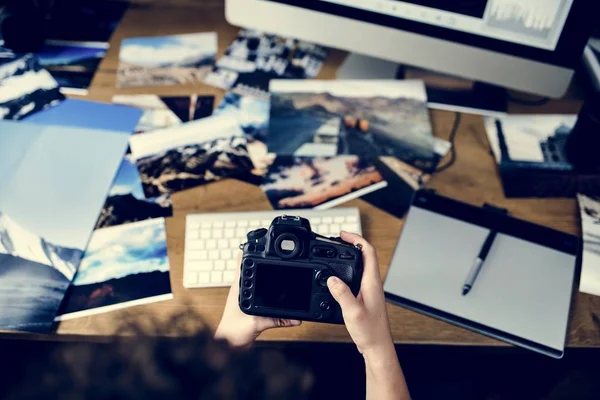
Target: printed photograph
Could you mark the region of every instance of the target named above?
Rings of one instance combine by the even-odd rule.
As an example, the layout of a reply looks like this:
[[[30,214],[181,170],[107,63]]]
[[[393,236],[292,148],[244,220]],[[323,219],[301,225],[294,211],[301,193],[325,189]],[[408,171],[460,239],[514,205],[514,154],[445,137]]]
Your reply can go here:
[[[371,161],[354,156],[316,157],[277,156],[267,173],[263,178],[262,189],[275,209],[304,208],[310,208],[323,209],[330,208],[366,194],[384,188],[387,183]]]
[[[130,140],[130,147],[139,171],[145,196],[150,198],[190,188],[227,177],[250,181],[256,181],[254,166],[247,147],[248,142],[239,126],[238,120],[226,115],[209,117],[204,119],[169,128],[132,136]]]
[[[267,92],[269,87],[269,81],[276,78],[299,79],[313,78],[317,76],[329,51],[324,47],[305,42],[292,39],[288,39],[251,30],[241,30],[236,38],[217,62],[215,66],[205,79],[205,83],[225,89],[237,88],[245,90],[249,93],[256,90]]]
[[[108,43],[52,41],[47,41],[41,51],[35,54],[39,57],[41,65],[48,70],[57,81],[61,87],[64,93],[73,94],[86,94],[88,89],[101,62],[104,58],[109,47]]]
[[[268,95],[263,94],[253,95],[247,95],[239,93],[234,90],[226,93],[221,102],[215,110],[213,115],[232,115],[239,120],[240,126],[244,133],[252,138],[262,142],[266,142],[269,120],[269,100]]]
[[[572,128],[576,121],[577,115],[510,115],[500,118],[486,118],[485,126],[488,139],[497,163],[501,163],[513,161],[564,165],[567,161],[564,151],[564,145]]]
[[[165,128],[200,119],[210,116],[212,114],[214,102],[214,96],[201,96],[197,95],[185,96],[131,95],[117,95],[112,98],[112,103],[134,106],[143,110],[143,114],[138,124],[135,129],[135,134],[151,131],[156,129]]]
[[[0,121],[0,169],[5,176],[0,185],[0,299],[0,329],[36,332],[48,332],[67,288],[76,271],[111,183],[127,146],[127,136],[119,133],[51,126],[44,127],[43,135],[39,135],[40,125]]]
[[[0,47],[0,120],[19,120],[60,103],[64,98],[55,79],[44,69],[40,65],[37,58],[31,54],[20,56]]]
[[[173,212],[171,200],[169,194],[149,199],[145,198],[139,173],[135,164],[128,156],[125,156],[110,189],[102,210],[96,224],[97,229],[150,219],[172,216]]]
[[[68,290],[57,317],[58,321],[82,317],[148,303],[172,299],[169,271],[170,270],[167,247],[164,219],[158,218],[94,231],[75,277]]]
[[[268,150],[279,155],[314,156],[326,156],[353,154],[362,157],[393,156],[423,170],[432,170],[441,159],[435,150],[435,144],[427,106],[425,87],[421,81],[353,80],[333,80],[329,81],[315,80],[273,80],[270,85],[271,100],[269,130],[267,141]]]
[[[217,34],[213,32],[202,33],[151,37],[127,38],[122,41],[119,56],[119,66],[117,78],[117,86],[121,87],[190,84],[202,82],[207,73],[212,69],[217,51]]]
[[[579,194],[578,199],[582,223],[583,237],[583,247],[582,264],[579,291],[597,296],[600,296],[600,197],[595,197]]]

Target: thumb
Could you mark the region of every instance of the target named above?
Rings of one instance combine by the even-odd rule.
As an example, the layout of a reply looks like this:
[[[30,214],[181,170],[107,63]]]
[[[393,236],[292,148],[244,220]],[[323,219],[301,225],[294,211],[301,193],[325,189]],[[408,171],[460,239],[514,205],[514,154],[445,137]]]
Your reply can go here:
[[[350,313],[357,311],[360,307],[360,303],[353,294],[348,286],[340,279],[334,276],[328,278],[327,283],[330,292],[336,301],[339,303],[343,313],[345,314]]]
[[[301,325],[301,321],[297,320],[287,319],[274,318],[264,317],[256,317],[255,321],[256,325],[256,329],[259,333],[269,329],[280,327],[293,327]]]

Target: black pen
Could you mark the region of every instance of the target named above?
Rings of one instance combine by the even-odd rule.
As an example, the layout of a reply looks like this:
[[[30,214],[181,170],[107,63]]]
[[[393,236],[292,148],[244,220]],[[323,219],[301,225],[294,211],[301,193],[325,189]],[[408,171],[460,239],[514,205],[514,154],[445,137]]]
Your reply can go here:
[[[479,254],[476,259],[463,286],[462,291],[463,296],[469,293],[469,292],[473,286],[478,275],[493,244],[497,232],[491,229],[488,235],[480,250]]]

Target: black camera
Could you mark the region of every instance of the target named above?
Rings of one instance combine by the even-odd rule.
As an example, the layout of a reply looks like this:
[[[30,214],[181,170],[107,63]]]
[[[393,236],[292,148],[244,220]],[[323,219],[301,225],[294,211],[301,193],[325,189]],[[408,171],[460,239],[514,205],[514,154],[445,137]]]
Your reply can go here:
[[[245,314],[271,317],[343,324],[341,309],[329,292],[326,282],[330,276],[336,276],[347,284],[356,297],[359,292],[363,269],[362,253],[360,247],[351,245],[338,238],[329,238],[313,233],[309,222],[306,218],[285,215],[274,219],[268,230],[263,228],[252,231],[247,234],[247,242],[243,246],[243,255],[241,269],[239,305]]]

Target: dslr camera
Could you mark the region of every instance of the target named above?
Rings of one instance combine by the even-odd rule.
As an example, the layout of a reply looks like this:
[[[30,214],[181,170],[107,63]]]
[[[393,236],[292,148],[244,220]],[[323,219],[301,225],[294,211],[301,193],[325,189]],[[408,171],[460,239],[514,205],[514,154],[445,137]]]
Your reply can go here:
[[[241,270],[239,305],[244,313],[252,315],[342,324],[343,320],[341,309],[330,293],[326,283],[329,276],[336,276],[347,284],[355,296],[358,294],[363,271],[362,253],[359,246],[354,246],[338,238],[325,237],[312,232],[309,221],[302,217],[285,215],[274,219],[268,229],[262,228],[247,233],[247,242],[241,246],[243,251]]]

